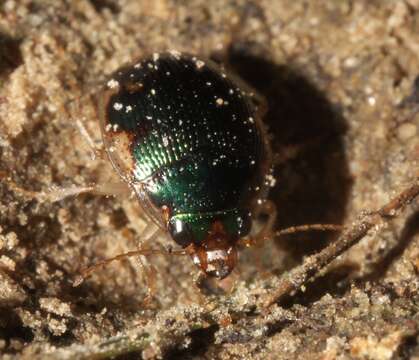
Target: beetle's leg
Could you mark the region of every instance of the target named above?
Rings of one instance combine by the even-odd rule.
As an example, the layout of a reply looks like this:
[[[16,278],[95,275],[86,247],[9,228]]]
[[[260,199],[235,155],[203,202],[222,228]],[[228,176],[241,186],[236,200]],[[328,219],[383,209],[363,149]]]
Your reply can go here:
[[[99,183],[90,185],[82,186],[77,185],[68,187],[51,186],[47,191],[34,191],[25,189],[16,184],[6,173],[0,171],[0,182],[3,181],[15,192],[24,197],[31,200],[36,199],[41,202],[57,202],[71,196],[76,196],[85,193],[89,193],[108,196],[119,196],[123,195],[125,196],[131,194],[131,191],[127,185],[123,182],[109,183]]]
[[[43,202],[56,202],[64,199],[70,196],[76,196],[85,193],[90,193],[102,195],[118,196],[123,195],[125,196],[131,194],[131,190],[126,185],[123,181],[119,182],[112,181],[112,183],[106,182],[83,186],[78,185],[66,187],[51,186],[47,191],[33,191],[22,188],[11,179],[6,172],[0,170],[0,182],[3,181],[14,191],[24,197],[30,199],[37,199]],[[80,98],[70,101],[66,106],[62,106],[62,110],[68,117],[73,119],[73,122],[83,138],[88,145],[92,153],[92,159],[106,159],[106,152],[103,147],[98,145],[93,139],[89,132],[83,123],[79,118],[83,117],[81,113]],[[71,111],[67,107],[71,105],[73,106],[77,103],[77,108]]]
[[[139,263],[141,268],[142,268],[147,289],[147,294],[144,300],[146,304],[150,303],[156,292],[157,272],[155,268],[148,260],[146,256],[141,254],[139,257]],[[160,229],[155,227],[152,223],[151,226],[149,225],[145,228],[143,233],[146,233],[144,242],[153,243],[153,240],[160,234]],[[142,243],[138,243],[138,250],[141,251],[143,247]],[[153,229],[147,236],[148,229],[149,227]]]
[[[140,255],[139,260],[140,266],[143,272],[146,286],[147,290],[147,293],[143,302],[148,305],[152,300],[155,294],[156,294],[157,272],[154,266],[148,262],[148,261],[144,255]]]
[[[104,150],[102,141],[98,142],[95,141],[81,119],[94,118],[98,119],[97,108],[97,102],[96,98],[103,79],[99,79],[102,81],[95,81],[94,83],[88,84],[86,89],[80,89],[79,84],[69,84],[73,94],[78,94],[75,98],[68,100],[67,103],[62,105],[61,110],[68,118],[70,118],[82,137],[89,147],[92,153],[92,160],[100,159],[105,160],[107,159],[105,150]]]
[[[267,220],[260,231],[256,234],[246,238],[241,239],[241,244],[247,246],[258,246],[258,247],[262,246],[265,240],[273,235],[273,230],[272,230],[276,220],[277,214],[276,206],[273,202],[269,200],[265,200],[256,210],[255,214],[256,218],[263,214],[268,216]]]
[[[273,166],[280,166],[296,158],[302,151],[305,147],[305,146],[300,144],[296,144],[294,145],[288,145],[281,147],[280,151],[277,152],[273,157]]]
[[[312,147],[320,144],[324,137],[319,136],[307,141],[303,143],[291,144],[283,145],[280,150],[276,152],[272,159],[274,167],[283,165],[290,161],[295,159],[299,156],[304,152],[308,150]]]
[[[89,147],[92,152],[92,160],[101,159],[101,160],[105,160],[107,159],[107,155],[105,149],[103,148],[103,144],[99,145],[95,142],[87,129],[81,120],[77,119],[76,118],[75,123],[75,124],[77,128],[81,135],[89,146]]]

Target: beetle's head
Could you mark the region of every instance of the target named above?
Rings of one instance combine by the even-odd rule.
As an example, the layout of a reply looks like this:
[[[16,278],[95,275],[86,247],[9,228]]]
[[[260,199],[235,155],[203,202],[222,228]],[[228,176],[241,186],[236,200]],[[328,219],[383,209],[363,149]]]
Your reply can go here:
[[[235,267],[238,259],[237,252],[237,242],[239,238],[245,236],[249,233],[251,225],[250,213],[247,211],[234,210],[220,213],[194,214],[186,214],[176,215],[171,218],[168,225],[169,232],[175,241],[180,245],[187,250],[193,261],[206,275],[220,279],[227,277]]]

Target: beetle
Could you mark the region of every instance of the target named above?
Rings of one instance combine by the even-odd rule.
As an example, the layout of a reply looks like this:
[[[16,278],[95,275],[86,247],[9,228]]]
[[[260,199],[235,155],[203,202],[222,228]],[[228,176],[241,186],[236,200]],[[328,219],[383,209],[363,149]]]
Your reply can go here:
[[[271,167],[271,152],[266,129],[261,121],[265,108],[261,99],[247,86],[213,62],[175,51],[152,55],[116,71],[107,82],[99,103],[99,114],[103,142],[109,158],[118,173],[134,192],[148,216],[160,227],[167,230],[174,241],[183,248],[197,266],[207,275],[221,279],[229,275],[237,263],[237,248],[239,241],[250,233],[253,217],[261,211],[266,198],[268,186],[272,182]]]

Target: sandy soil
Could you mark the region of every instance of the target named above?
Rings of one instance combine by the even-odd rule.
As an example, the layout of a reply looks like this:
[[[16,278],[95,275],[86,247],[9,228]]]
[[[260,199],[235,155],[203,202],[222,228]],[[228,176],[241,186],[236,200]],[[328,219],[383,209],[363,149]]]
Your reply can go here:
[[[210,284],[200,292],[194,285],[196,271],[189,259],[175,256],[132,259],[111,265],[74,289],[72,284],[82,268],[104,258],[136,248],[147,224],[135,199],[84,194],[54,203],[30,191],[48,192],[53,186],[79,186],[118,179],[107,160],[93,159],[91,150],[75,124],[81,121],[99,145],[100,137],[94,97],[107,75],[125,63],[150,52],[171,48],[221,60],[269,100],[269,110],[265,120],[272,135],[275,154],[305,145],[276,168],[277,183],[270,196],[279,208],[277,228],[308,223],[351,224],[363,211],[377,209],[419,176],[419,0],[358,1],[214,0],[209,1],[141,0],[4,0],[0,2],[0,350],[4,358],[43,359],[160,358],[199,359],[419,359],[419,216],[417,200],[386,225],[375,229],[301,291],[265,312],[257,300],[273,291],[274,280],[335,239],[335,234],[300,234],[268,242],[264,248],[243,251],[238,271],[229,282],[234,286],[228,294]],[[155,295],[149,299],[144,275],[149,268],[155,269]],[[161,245],[172,244],[164,235],[155,241]]]

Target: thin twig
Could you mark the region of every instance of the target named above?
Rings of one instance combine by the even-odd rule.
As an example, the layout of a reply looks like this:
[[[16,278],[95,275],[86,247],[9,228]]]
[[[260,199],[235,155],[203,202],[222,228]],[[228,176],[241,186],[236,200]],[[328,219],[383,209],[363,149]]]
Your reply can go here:
[[[303,264],[288,274],[281,280],[276,290],[272,293],[263,301],[264,307],[269,307],[285,296],[297,290],[321,270],[331,263],[335,259],[366,236],[369,230],[380,224],[388,221],[396,215],[398,210],[400,210],[417,197],[419,193],[419,179],[416,179],[411,186],[397,196],[377,211],[369,213],[343,233],[337,240],[315,255],[308,257]]]

